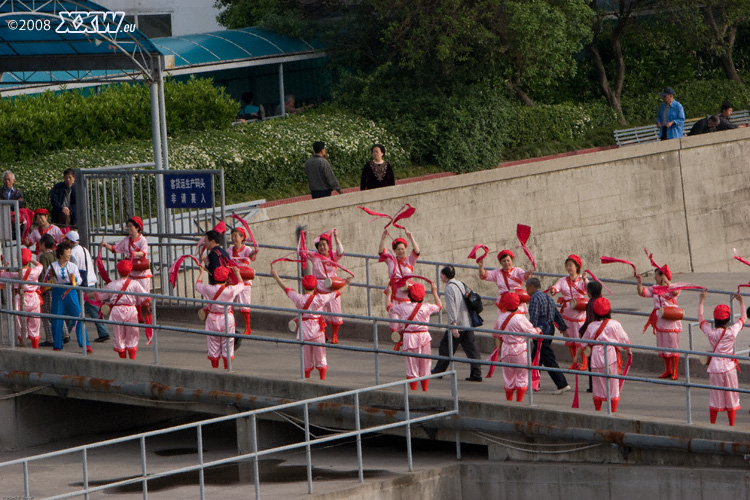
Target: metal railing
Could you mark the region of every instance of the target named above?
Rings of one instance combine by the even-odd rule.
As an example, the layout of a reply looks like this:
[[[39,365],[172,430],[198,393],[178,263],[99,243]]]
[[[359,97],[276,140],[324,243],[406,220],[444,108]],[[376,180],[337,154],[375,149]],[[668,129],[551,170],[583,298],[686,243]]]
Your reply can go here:
[[[129,485],[140,484],[144,500],[148,499],[148,482],[157,479],[197,471],[199,476],[199,499],[205,499],[205,470],[212,467],[252,460],[255,499],[260,499],[260,488],[259,459],[266,456],[301,449],[305,450],[307,489],[308,494],[313,493],[312,454],[314,446],[354,438],[356,442],[358,477],[360,483],[364,481],[362,436],[400,428],[405,428],[406,460],[409,472],[413,471],[411,427],[414,425],[459,414],[456,390],[455,371],[444,373],[452,378],[453,408],[431,413],[415,412],[410,409],[410,392],[406,380],[338,393],[201,421],[99,442],[0,463],[0,469],[5,479],[12,473],[8,468],[17,465],[22,466],[23,498],[36,498],[39,494],[31,489],[31,466],[43,465],[43,461],[73,455],[80,455],[82,488],[60,494],[44,497],[50,500],[76,497],[82,495],[86,498],[91,494]],[[147,461],[147,440],[184,431],[196,431],[197,463],[168,470],[155,470],[157,466]],[[136,442],[140,459],[140,472],[126,479],[107,482],[99,481],[89,472],[89,454],[100,449]],[[250,419],[250,452],[213,460],[205,460],[204,429],[208,426],[228,422],[236,422],[241,419]],[[304,440],[290,444],[260,449],[257,420],[281,412],[301,414],[304,428]],[[403,410],[392,417],[395,422],[363,427],[360,416],[366,414],[360,404],[360,397],[365,394],[395,388],[403,391]],[[310,413],[317,413],[321,406],[330,407],[332,401],[353,399],[353,404],[337,403],[352,409],[354,417],[354,428],[318,437],[311,435],[310,427],[315,425]],[[430,380],[436,375],[418,378],[410,381]],[[99,457],[96,465],[101,465],[104,459]],[[460,448],[457,444],[457,457],[460,458]],[[42,470],[38,470],[39,476],[46,473]],[[5,497],[12,495],[6,491]],[[118,459],[122,458],[118,451]]]

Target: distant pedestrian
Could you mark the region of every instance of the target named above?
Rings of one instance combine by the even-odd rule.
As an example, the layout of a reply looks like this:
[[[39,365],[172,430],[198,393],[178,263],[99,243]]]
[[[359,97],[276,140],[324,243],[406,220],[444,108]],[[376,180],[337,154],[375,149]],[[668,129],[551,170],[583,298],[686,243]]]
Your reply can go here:
[[[731,312],[729,307],[725,304],[718,305],[714,310],[714,324],[713,328],[705,319],[703,309],[707,291],[704,290],[700,297],[698,309],[698,318],[701,330],[707,335],[711,348],[711,354],[733,355],[736,337],[742,329],[747,319],[743,298],[739,293],[735,293],[734,297],[739,303],[741,314],[739,319],[730,326]],[[710,385],[731,389],[738,389],[738,384],[737,372],[738,370],[737,359],[712,356],[707,367]],[[730,426],[734,425],[736,412],[740,407],[739,392],[716,389],[710,389],[709,398],[710,422],[715,425],[718,412],[726,410]]]
[[[671,87],[667,87],[661,94],[662,102],[659,108],[656,119],[657,126],[660,131],[660,139],[662,140],[678,138],[682,138],[685,118],[684,110],[681,104],[674,99],[674,91]]]
[[[385,153],[385,147],[380,144],[375,144],[371,149],[372,160],[368,161],[363,168],[361,177],[360,190],[366,190],[395,185],[395,178],[393,170],[388,161],[384,159]]]
[[[721,131],[726,130],[730,130],[738,128],[738,125],[731,122],[730,118],[733,112],[733,107],[732,103],[728,101],[724,101],[721,106],[719,118],[720,122],[718,128]]]
[[[445,308],[448,318],[448,323],[454,327],[446,330],[439,346],[439,356],[449,357],[449,334],[453,339],[452,346],[454,355],[460,344],[469,359],[480,359],[480,354],[475,342],[475,332],[466,328],[471,327],[471,322],[467,305],[465,299],[467,288],[465,284],[455,278],[456,273],[454,266],[447,266],[441,269],[440,278],[445,285]],[[470,376],[465,380],[482,382],[481,366],[476,363],[470,363]],[[432,370],[432,374],[445,372],[449,365],[449,360],[439,360]]]
[[[556,308],[554,300],[542,291],[541,281],[536,277],[530,277],[526,282],[526,290],[531,298],[528,306],[529,310],[529,318],[532,326],[539,328],[541,334],[551,336],[555,334],[555,328],[554,324]],[[532,359],[536,358],[537,349],[540,348],[540,365],[550,368],[559,368],[555,355],[551,347],[552,339],[544,339],[540,342],[535,339]],[[558,395],[571,390],[563,373],[556,371],[547,371],[556,387],[554,393]],[[569,328],[565,321],[559,327],[564,330]]]
[[[692,126],[688,136],[692,136],[699,135],[707,133],[715,132],[719,130],[720,120],[717,115],[712,115],[701,119]]]
[[[326,150],[325,143],[321,141],[317,141],[313,145],[314,156],[306,161],[304,166],[308,180],[309,188],[313,199],[330,196],[334,190],[340,194],[342,190],[329,162],[326,158]]]

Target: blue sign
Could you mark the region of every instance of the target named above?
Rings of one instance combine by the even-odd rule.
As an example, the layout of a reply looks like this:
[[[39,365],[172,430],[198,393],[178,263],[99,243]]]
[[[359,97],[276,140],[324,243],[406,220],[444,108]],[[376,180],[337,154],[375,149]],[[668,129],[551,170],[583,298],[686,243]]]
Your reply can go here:
[[[214,204],[213,195],[213,175],[209,173],[176,173],[172,174],[164,174],[165,208],[213,208]]]

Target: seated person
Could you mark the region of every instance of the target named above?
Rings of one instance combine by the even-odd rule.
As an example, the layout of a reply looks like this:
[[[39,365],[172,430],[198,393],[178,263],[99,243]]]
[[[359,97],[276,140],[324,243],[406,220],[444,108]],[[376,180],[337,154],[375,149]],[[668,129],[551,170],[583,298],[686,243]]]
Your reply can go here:
[[[261,119],[260,107],[254,104],[254,96],[253,92],[249,91],[242,94],[242,99],[245,105],[243,107],[239,112],[237,118],[242,121],[246,120]]]
[[[690,136],[698,135],[716,131],[719,130],[720,120],[717,115],[711,115],[700,120],[695,123],[688,134]]]
[[[295,114],[300,112],[305,109],[312,108],[313,104],[297,107],[295,97],[292,93],[286,96],[284,104],[284,114]],[[281,106],[279,105],[276,109],[276,115],[282,115]]]

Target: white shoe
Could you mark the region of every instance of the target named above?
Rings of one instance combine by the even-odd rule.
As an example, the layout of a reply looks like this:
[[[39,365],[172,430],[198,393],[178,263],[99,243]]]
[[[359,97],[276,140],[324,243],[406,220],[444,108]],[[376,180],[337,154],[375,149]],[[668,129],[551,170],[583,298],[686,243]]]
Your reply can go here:
[[[553,394],[558,395],[560,395],[564,393],[572,390],[570,386],[571,385],[566,385],[565,387],[558,389],[553,392]]]

